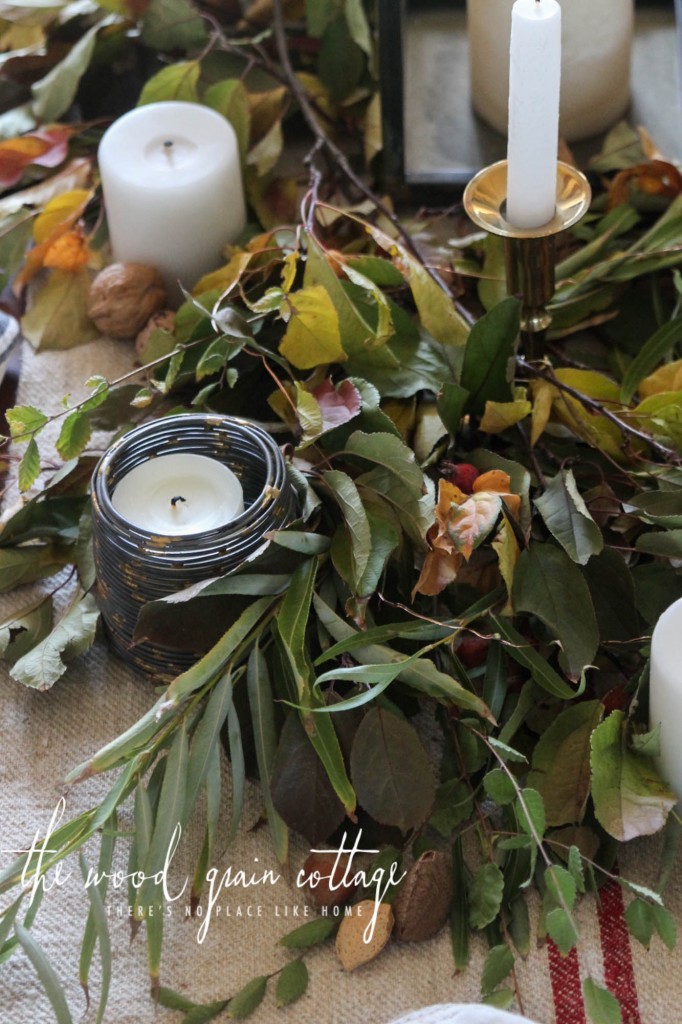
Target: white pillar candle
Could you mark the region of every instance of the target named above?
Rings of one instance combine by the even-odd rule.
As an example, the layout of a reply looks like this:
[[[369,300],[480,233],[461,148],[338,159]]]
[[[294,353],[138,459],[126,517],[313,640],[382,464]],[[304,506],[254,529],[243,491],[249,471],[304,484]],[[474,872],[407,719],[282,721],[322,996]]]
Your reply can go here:
[[[189,290],[203,274],[221,265],[223,247],[234,241],[244,228],[246,217],[238,146],[234,129],[224,117],[207,107],[187,102],[163,102],[138,107],[117,120],[102,137],[98,157],[113,257],[118,262],[138,262],[156,266],[163,276],[170,294],[179,298],[178,280]]]
[[[138,464],[117,483],[112,495],[112,505],[117,512],[135,526],[157,536],[183,536],[201,533],[221,527],[234,519],[244,508],[242,487],[236,475],[226,466],[215,459],[191,453],[179,453],[159,456]]]
[[[556,207],[561,41],[561,9],[555,0],[516,0],[512,12],[510,57],[508,167],[506,220],[518,229],[531,229],[541,227],[553,218]]]
[[[569,142],[601,134],[625,115],[630,99],[630,70],[634,23],[634,0],[562,0],[562,68],[560,122],[560,134]],[[507,134],[509,67],[509,41],[513,0],[468,0],[468,29],[472,103],[478,114],[497,131]]]
[[[650,675],[650,722],[652,729],[660,725],[661,754],[659,763],[661,774],[681,800],[682,797],[682,598],[668,608],[658,620],[652,636]]]

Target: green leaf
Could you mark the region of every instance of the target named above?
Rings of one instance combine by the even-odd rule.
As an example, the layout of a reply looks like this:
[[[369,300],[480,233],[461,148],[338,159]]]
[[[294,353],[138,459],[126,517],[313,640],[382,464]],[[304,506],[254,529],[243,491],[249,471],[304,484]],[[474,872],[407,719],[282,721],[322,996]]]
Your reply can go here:
[[[333,833],[344,820],[344,806],[335,792],[324,765],[297,716],[291,715],[286,719],[281,733],[279,745],[271,767],[269,787],[273,807],[284,829],[284,822],[298,833],[303,835],[312,843],[319,843]]]
[[[600,700],[582,702],[565,709],[558,716],[541,735],[533,752],[532,769],[528,777],[528,785],[538,790],[544,802],[548,825],[553,826],[581,822],[590,792],[590,746],[592,733],[602,720],[605,708]]]
[[[517,812],[520,826],[527,834],[541,838],[544,834],[546,826],[545,809],[541,795],[535,790],[531,788],[524,788],[518,799]]]
[[[592,557],[582,571],[589,586],[602,641],[628,641],[638,636],[642,628],[636,608],[634,579],[631,567],[626,562],[622,554],[610,547],[605,547],[601,553]]]
[[[653,906],[641,899],[635,899],[630,902],[625,911],[625,918],[629,931],[645,948],[649,949],[654,930]]]
[[[510,761],[520,763],[527,763],[527,759],[525,755],[516,750],[505,743],[493,737],[489,737],[488,741],[500,758],[504,761]]]
[[[99,947],[101,967],[100,998],[94,1024],[102,1024],[108,1000],[111,978],[111,944],[107,919],[107,914],[100,889],[95,885],[91,885],[86,888],[90,902],[90,909]],[[86,883],[89,876],[89,870],[82,851],[79,856],[81,872]]]
[[[562,908],[556,907],[546,915],[545,922],[548,933],[557,946],[562,956],[566,956],[577,944],[579,937],[574,923],[570,915]]]
[[[0,622],[0,654],[12,664],[27,653],[47,636],[52,628],[53,616],[52,598],[39,595],[31,604],[8,614],[7,618]]]
[[[74,1024],[68,1008],[63,988],[55,971],[42,948],[36,941],[29,931],[19,924],[15,922],[15,933],[25,953],[39,977],[42,986],[49,1000],[55,1016],[56,1024]]]
[[[279,945],[289,949],[303,949],[312,947],[323,943],[336,931],[339,921],[332,916],[326,917],[322,916],[305,923],[282,937],[279,941]]]
[[[621,401],[625,404],[629,404],[635,393],[640,382],[651,373],[659,364],[671,354],[677,344],[682,338],[682,317],[677,317],[657,330],[652,337],[647,340],[629,366],[623,378],[621,386]]]
[[[464,412],[470,397],[469,392],[456,382],[445,381],[437,397],[437,409],[443,423],[453,437],[458,433]]]
[[[345,0],[345,13],[349,31],[351,36],[360,49],[361,49],[371,58],[373,53],[370,29],[365,10],[363,6],[362,0]]]
[[[186,720],[175,731],[175,735],[165,762],[165,768],[153,830],[144,864],[145,881],[138,893],[137,906],[144,909],[161,897],[154,890],[155,885],[154,876],[162,871],[170,850],[178,826],[184,824],[187,790],[187,773],[189,757]]]
[[[161,1007],[186,1012],[195,1008],[196,1004],[180,994],[161,985],[156,994],[157,1002]]]
[[[635,509],[642,512],[646,521],[662,526],[674,528],[682,528],[682,514],[679,489],[669,490],[650,491],[630,498],[625,505],[625,511]]]
[[[193,736],[187,768],[186,793],[186,803],[182,820],[188,820],[194,808],[207,775],[213,752],[219,743],[221,730],[226,719],[233,701],[233,682],[232,675],[228,670],[213,688],[200,721]]]
[[[429,659],[421,658],[412,664],[402,668],[398,678],[407,685],[418,692],[426,694],[446,703],[453,703],[489,719],[490,712],[480,699],[473,693],[467,690],[450,675],[437,669],[433,661]],[[336,615],[316,594],[313,599],[315,610],[319,619],[335,640],[345,642],[363,634]],[[386,646],[370,643],[357,648],[353,639],[352,647],[354,660],[362,664],[385,664],[405,661],[403,656],[398,652]]]
[[[435,789],[432,771],[424,749],[414,728],[396,716],[375,706],[365,716],[355,736],[351,753],[351,775],[360,805],[374,818],[382,824],[393,825],[405,832],[422,824],[428,819],[434,803]]]
[[[117,19],[113,14],[100,20],[81,36],[62,60],[58,63],[41,79],[32,85],[32,112],[40,122],[55,122],[66,112],[73,102],[81,79],[90,64],[94,51],[98,33],[104,28],[115,23]]]
[[[138,101],[138,106],[159,102],[172,100],[188,102],[199,102],[197,87],[200,71],[200,62],[192,60],[174,63],[164,68],[145,83]]]
[[[475,874],[469,889],[469,920],[471,928],[482,929],[494,921],[498,914],[501,906],[504,889],[504,877],[501,870],[496,864],[489,863],[481,866]]]
[[[23,455],[19,464],[18,471],[18,482],[20,491],[24,492],[30,489],[35,482],[40,472],[40,455],[38,447],[34,438],[31,438]]]
[[[516,661],[530,671],[534,681],[544,690],[556,697],[569,700],[577,696],[577,691],[571,688],[554,670],[547,662],[531,645],[524,636],[514,629],[509,620],[500,616],[492,616],[492,621],[496,631],[506,643],[505,648],[508,654]]]
[[[253,979],[248,983],[229,1001],[227,1015],[232,1019],[242,1019],[248,1017],[261,1003],[265,994],[268,980],[268,976],[260,976]]]
[[[56,445],[58,451],[62,458],[66,460],[78,457],[86,446],[91,436],[91,428],[88,416],[78,411],[74,411],[65,418]]]
[[[578,490],[573,472],[569,469],[560,473],[549,481],[543,494],[535,499],[535,504],[539,510],[550,532],[574,562],[585,565],[593,555],[598,554],[604,546],[601,531],[590,514],[584,501]]]
[[[330,470],[323,473],[323,477],[341,511],[350,545],[351,578],[348,582],[356,593],[368,563],[371,547],[371,532],[368,518],[355,483],[347,474],[337,470]],[[334,541],[332,547],[332,557],[336,563]]]
[[[650,835],[660,830],[664,825],[669,812],[676,804],[677,798],[663,782],[650,759],[634,753],[628,745],[626,736],[627,724],[623,711],[614,711],[593,731],[591,760],[592,780],[592,793],[596,817],[609,834],[623,842],[641,835]]]
[[[277,735],[275,723],[273,694],[266,661],[260,648],[256,645],[249,656],[247,672],[247,685],[256,756],[267,818],[277,857],[280,863],[285,863],[288,855],[288,832],[285,824],[275,809],[272,799],[271,788],[272,769],[277,748]]]
[[[10,435],[14,441],[28,440],[29,436],[33,435],[41,430],[43,426],[47,423],[48,419],[41,411],[31,406],[16,406],[6,411],[5,415],[10,429]]]
[[[493,770],[486,774],[483,781],[486,794],[500,806],[504,806],[512,802],[516,799],[517,793],[514,784],[505,771],[499,768]]]
[[[89,648],[94,641],[99,612],[94,595],[77,592],[69,609],[47,637],[15,663],[10,673],[15,680],[29,687],[39,690],[49,689],[63,674],[69,662]]]
[[[476,322],[469,335],[465,350],[461,378],[461,386],[470,392],[469,407],[474,412],[483,413],[486,401],[506,402],[512,398],[510,368],[520,327],[520,304],[517,299],[509,298],[500,303]]]
[[[652,555],[674,559],[682,559],[682,529],[677,529],[665,531],[640,534],[635,543],[636,549],[641,552]]]
[[[652,907],[655,927],[660,937],[668,949],[672,951],[675,948],[677,939],[677,927],[676,920],[672,913],[667,909],[653,903]]]
[[[229,79],[224,81],[218,82],[208,88],[203,98],[204,103],[224,116],[232,125],[237,136],[241,160],[245,161],[249,141],[250,119],[247,90],[242,82],[238,79]]]
[[[303,959],[296,959],[287,964],[280,974],[276,985],[276,1003],[279,1009],[289,1005],[299,999],[306,991],[308,984],[308,971]]]
[[[487,996],[508,976],[514,965],[514,957],[506,942],[491,948],[488,953],[482,969],[481,982],[481,996]]]
[[[192,4],[185,0],[152,0],[145,11],[142,25],[141,42],[152,49],[168,52],[178,50],[186,51],[203,46],[207,38],[207,32],[203,21]]]
[[[515,571],[512,598],[515,611],[533,614],[543,621],[558,638],[567,666],[570,679],[578,679],[584,668],[593,663],[599,642],[599,631],[588,587],[579,569],[561,549],[553,545],[534,542],[521,554]]]
[[[439,786],[436,795],[436,802],[430,820],[428,824],[446,838],[451,836],[457,825],[470,818],[473,808],[473,798],[470,787],[464,782],[457,779],[451,779]]]
[[[194,1005],[188,1012],[180,1024],[206,1024],[211,1021],[225,1010],[228,1006],[229,1000],[219,1000],[209,1004],[201,1005]]]
[[[622,1019],[620,1007],[614,996],[605,989],[595,983],[589,976],[583,982],[582,988],[586,1008],[592,1024],[622,1024]]]
[[[467,888],[467,875],[462,846],[462,839],[459,835],[455,840],[452,847],[453,863],[453,889],[456,897],[451,902],[450,917],[450,926],[451,942],[456,972],[464,970],[468,965],[470,960],[470,941],[469,902]]]

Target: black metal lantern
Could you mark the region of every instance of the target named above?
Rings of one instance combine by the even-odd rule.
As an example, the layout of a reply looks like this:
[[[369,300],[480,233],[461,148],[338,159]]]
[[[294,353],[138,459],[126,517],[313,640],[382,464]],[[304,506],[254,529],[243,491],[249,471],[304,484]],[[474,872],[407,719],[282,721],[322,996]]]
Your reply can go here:
[[[166,678],[187,669],[201,652],[177,650],[170,637],[168,645],[144,641],[134,645],[135,628],[141,608],[149,602],[174,594],[196,583],[234,571],[262,544],[266,533],[284,527],[295,515],[295,494],[287,478],[285,460],[272,438],[262,428],[243,420],[208,414],[178,414],[144,424],[123,435],[103,456],[95,470],[92,485],[93,533],[98,599],[111,646],[123,658],[144,671]],[[158,536],[133,524],[118,512],[111,501],[117,485],[127,473],[147,461],[171,453],[206,455],[229,467],[238,478],[244,492],[244,511],[227,524],[202,532],[176,536]]]
[[[474,114],[472,104],[465,0],[378,0],[380,70],[386,183],[396,195],[418,197],[433,190],[447,191],[452,198],[452,187],[465,184],[479,169],[506,157],[506,140]],[[637,0],[631,83],[632,105],[628,119],[633,126],[643,125],[668,159],[682,158],[682,109],[680,87],[682,75],[682,0]],[[587,166],[590,157],[601,149],[602,137],[572,146],[580,166]]]

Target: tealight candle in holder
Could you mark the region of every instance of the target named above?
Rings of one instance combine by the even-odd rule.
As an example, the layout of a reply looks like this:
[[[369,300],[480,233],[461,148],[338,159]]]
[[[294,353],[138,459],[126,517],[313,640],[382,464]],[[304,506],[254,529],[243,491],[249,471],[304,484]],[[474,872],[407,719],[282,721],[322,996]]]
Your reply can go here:
[[[203,651],[177,650],[170,637],[167,646],[148,641],[133,643],[140,609],[149,602],[174,594],[196,583],[232,572],[261,545],[267,532],[283,528],[295,515],[295,495],[287,478],[285,460],[272,438],[262,429],[241,419],[207,414],[179,414],[146,423],[121,436],[103,456],[95,470],[92,488],[93,534],[98,600],[112,649],[137,667],[165,679],[186,670]]]
[[[630,99],[630,70],[634,25],[634,0],[570,0],[562,3],[562,47],[560,132],[570,142],[601,134],[625,115]],[[508,119],[509,45],[513,0],[467,0],[472,102],[475,110],[485,121],[502,134],[506,134]],[[541,4],[547,0],[533,0]]]
[[[680,734],[682,719],[682,598],[669,607],[660,617],[653,632],[651,646],[650,681],[649,703],[650,709],[650,724],[652,729],[660,726],[660,756],[659,765],[661,773],[678,797],[682,800],[682,745]]]
[[[179,281],[188,291],[202,275],[220,265],[224,246],[235,241],[245,226],[246,216],[238,145],[233,126],[217,112],[199,104],[184,102],[158,102],[133,109],[114,122],[104,135],[99,146],[98,157],[108,225],[114,259],[118,262],[136,262],[155,266],[163,276],[170,296],[180,299]]]
[[[122,516],[136,526],[156,535],[175,536],[191,535],[224,526],[244,510],[242,487],[236,475],[224,464],[206,456],[188,453],[166,454],[136,466],[117,485],[112,497],[112,506]]]

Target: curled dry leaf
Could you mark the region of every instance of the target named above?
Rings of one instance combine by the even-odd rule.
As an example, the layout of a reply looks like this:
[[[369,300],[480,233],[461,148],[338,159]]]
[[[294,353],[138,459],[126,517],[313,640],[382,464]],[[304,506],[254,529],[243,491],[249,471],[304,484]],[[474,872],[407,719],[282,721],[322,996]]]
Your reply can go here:
[[[390,904],[382,903],[377,907],[374,900],[364,900],[352,907],[352,916],[344,917],[339,928],[336,939],[336,952],[345,970],[351,971],[375,959],[387,944],[394,925],[394,916]],[[372,928],[374,914],[376,919]]]
[[[393,905],[395,920],[395,935],[398,941],[407,942],[425,941],[438,933],[447,920],[453,895],[452,868],[451,858],[445,853],[431,850],[426,852],[413,864],[401,885]]]
[[[469,560],[474,550],[491,532],[504,506],[510,514],[517,518],[520,510],[521,500],[519,496],[511,493],[511,482],[509,476],[501,470],[490,470],[467,481],[471,488],[470,495],[449,480],[441,479],[435,513],[435,522],[426,535],[430,548],[426,556],[420,576],[413,592],[434,597],[456,578],[463,563]]]

